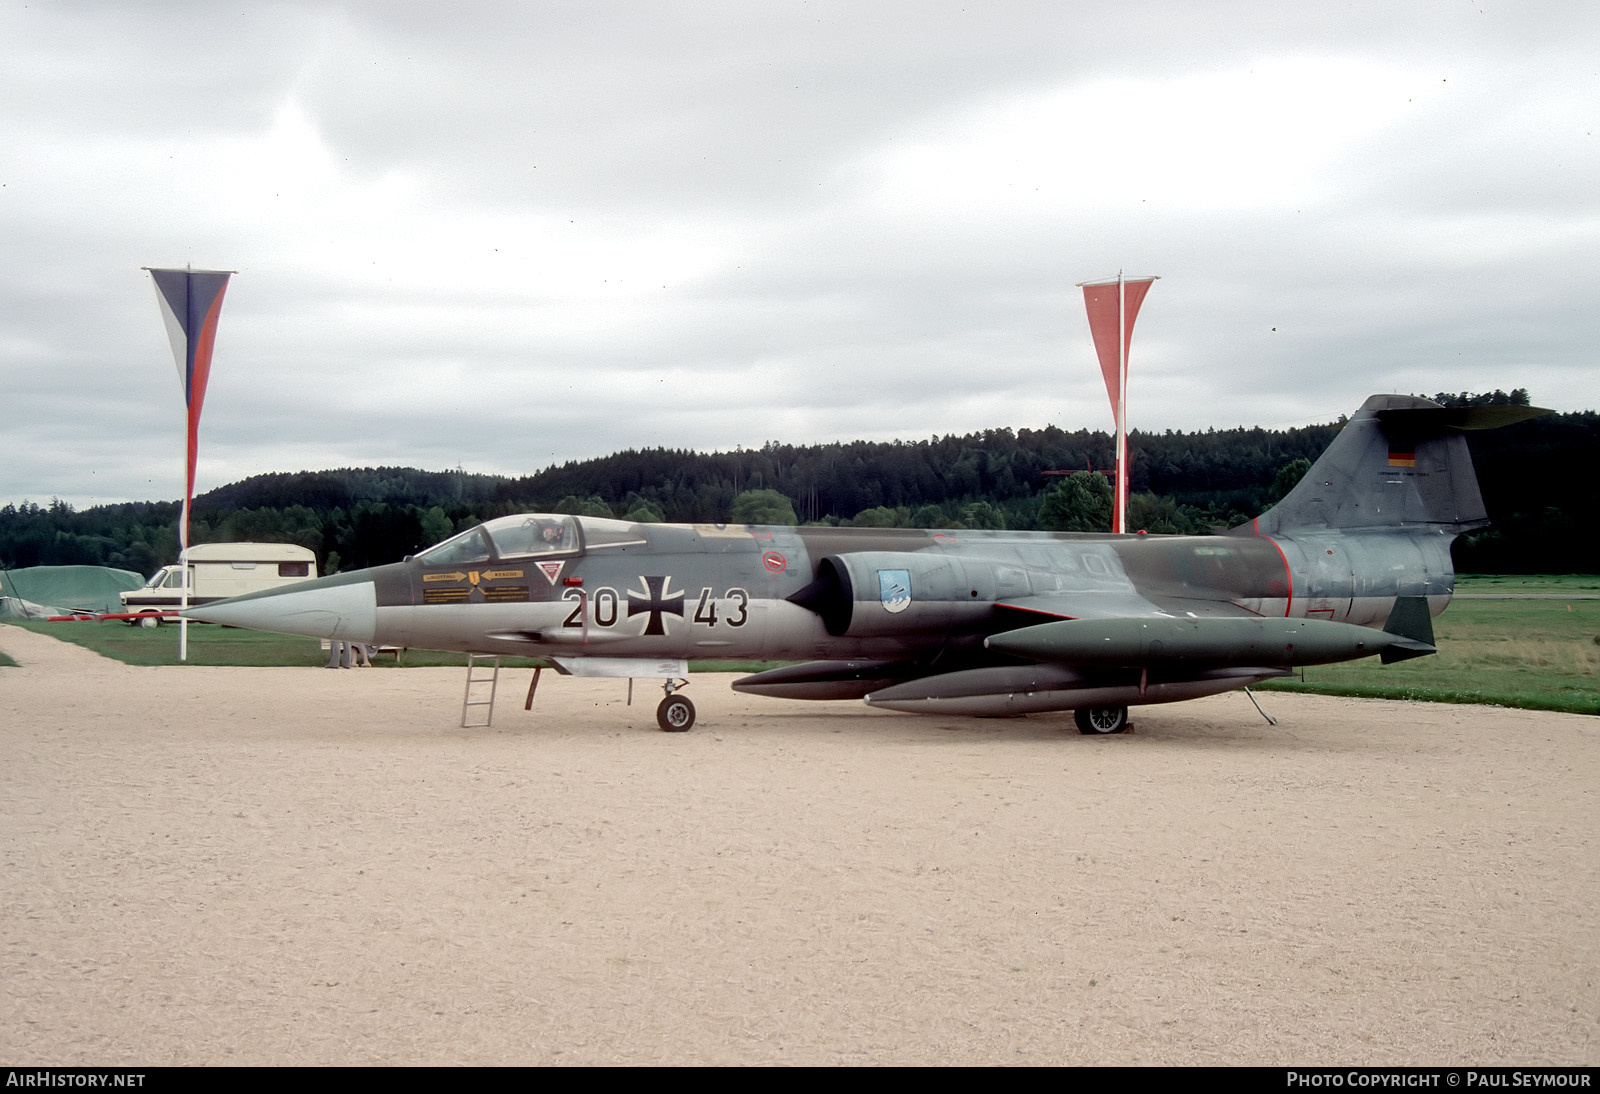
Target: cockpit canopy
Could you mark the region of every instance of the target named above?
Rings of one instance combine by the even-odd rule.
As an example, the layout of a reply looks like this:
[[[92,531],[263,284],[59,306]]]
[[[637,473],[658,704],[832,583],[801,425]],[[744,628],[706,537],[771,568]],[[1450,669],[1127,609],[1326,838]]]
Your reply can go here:
[[[547,556],[570,556],[590,550],[645,544],[646,538],[639,525],[610,519],[552,514],[524,514],[498,518],[479,525],[420,553],[416,559],[427,565],[461,565],[494,560],[532,558]]]

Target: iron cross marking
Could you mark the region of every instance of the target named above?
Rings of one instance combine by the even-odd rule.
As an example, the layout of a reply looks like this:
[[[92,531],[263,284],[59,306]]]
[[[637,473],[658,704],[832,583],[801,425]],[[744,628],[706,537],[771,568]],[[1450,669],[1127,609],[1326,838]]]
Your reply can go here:
[[[628,593],[628,614],[630,618],[638,614],[648,612],[650,616],[642,635],[662,635],[666,633],[662,617],[666,613],[674,614],[682,618],[684,613],[684,597],[682,593],[671,593],[667,588],[671,577],[653,576],[642,576],[646,591],[640,592],[630,589]]]

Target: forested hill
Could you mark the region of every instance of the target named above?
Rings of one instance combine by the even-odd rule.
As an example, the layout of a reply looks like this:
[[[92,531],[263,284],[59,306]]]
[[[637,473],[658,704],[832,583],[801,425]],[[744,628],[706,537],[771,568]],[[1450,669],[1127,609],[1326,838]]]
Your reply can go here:
[[[480,520],[510,512],[544,510],[678,522],[829,522],[883,526],[1094,529],[1107,527],[1110,496],[1102,473],[1112,465],[1112,440],[1106,433],[1050,429],[984,432],[916,441],[783,445],[721,453],[652,449],[563,464],[520,478],[390,467],[260,475],[198,496],[192,525],[194,541],[257,540],[298,542],[315,549],[326,571],[390,562]],[[1590,572],[1600,553],[1600,493],[1591,470],[1600,464],[1600,415],[1586,412],[1550,416],[1503,430],[1468,434],[1495,530],[1459,541],[1455,555],[1462,571]],[[1330,442],[1340,423],[1278,431],[1257,428],[1132,434],[1130,527],[1197,533],[1242,522],[1270,505]],[[0,566],[99,563],[148,573],[176,558],[177,503],[156,501],[74,510],[62,504],[0,508]],[[1488,401],[1493,397],[1462,395],[1448,401]]]

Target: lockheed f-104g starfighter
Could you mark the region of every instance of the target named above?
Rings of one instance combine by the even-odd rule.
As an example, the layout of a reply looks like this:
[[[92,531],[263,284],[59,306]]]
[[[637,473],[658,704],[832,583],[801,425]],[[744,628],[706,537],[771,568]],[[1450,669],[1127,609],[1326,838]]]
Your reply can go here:
[[[1454,589],[1451,540],[1488,522],[1462,430],[1508,424],[1545,412],[1527,407],[1447,408],[1416,396],[1380,395],[1368,399],[1296,487],[1267,513],[1222,535],[1190,536],[652,524],[554,514],[511,515],[478,525],[406,560],[190,609],[193,619],[278,632],[390,646],[545,657],[562,672],[666,680],[657,722],[670,731],[690,728],[695,708],[679,691],[689,661],[747,659],[797,662],[735,680],[741,692],[804,699],[854,699],[898,711],[996,716],[1071,709],[1085,734],[1125,729],[1129,706],[1185,700],[1248,686],[1307,666],[1378,655],[1385,663],[1434,652],[1431,618],[1446,608]]]

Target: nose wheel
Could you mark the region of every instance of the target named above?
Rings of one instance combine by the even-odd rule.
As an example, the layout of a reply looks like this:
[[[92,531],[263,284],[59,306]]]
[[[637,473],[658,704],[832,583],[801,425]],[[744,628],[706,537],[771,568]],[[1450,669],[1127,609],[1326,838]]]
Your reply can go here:
[[[685,732],[693,726],[695,719],[695,708],[690,700],[675,692],[685,681],[668,680],[664,685],[666,696],[658,706],[656,714],[659,728],[666,732]]]
[[[1074,710],[1075,721],[1080,732],[1087,735],[1103,735],[1121,733],[1126,730],[1128,723],[1128,707],[1093,707]]]

